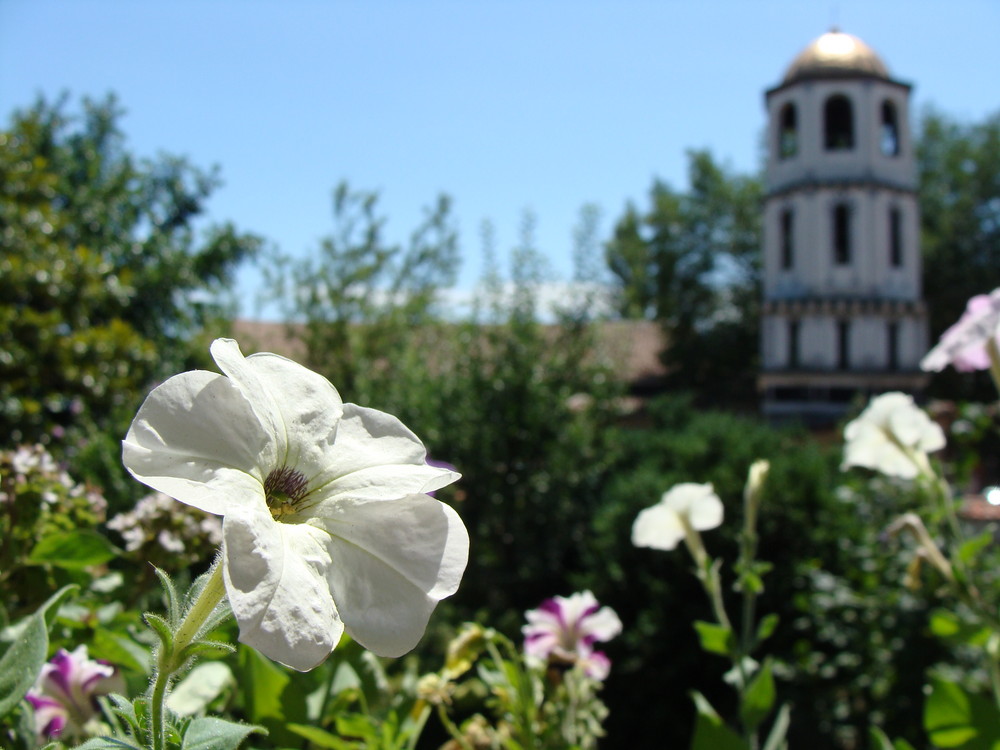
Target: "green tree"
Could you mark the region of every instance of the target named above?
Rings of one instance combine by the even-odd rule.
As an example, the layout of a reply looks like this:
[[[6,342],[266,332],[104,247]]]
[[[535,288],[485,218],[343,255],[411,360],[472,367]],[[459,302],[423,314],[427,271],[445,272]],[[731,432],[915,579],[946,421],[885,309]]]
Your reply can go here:
[[[655,319],[663,325],[670,343],[664,354],[669,386],[711,393],[714,401],[724,392],[731,403],[754,399],[753,378],[756,372],[760,289],[760,248],[762,184],[757,177],[733,174],[717,163],[708,151],[691,151],[689,157],[689,190],[680,192],[657,180],[650,191],[650,207],[645,213],[630,205],[617,223],[611,240],[606,245],[606,260],[615,280],[618,313],[624,317]]]
[[[931,333],[935,337],[959,319],[969,298],[976,294],[987,293],[1000,285],[1000,111],[979,123],[960,123],[933,109],[926,112],[921,120],[917,143],[924,266],[924,293],[930,309]]]
[[[289,325],[288,335],[304,344],[308,364],[328,377],[350,399],[392,411],[404,406],[405,399],[395,398],[403,371],[419,366],[407,359],[414,331],[422,331],[430,345],[439,316],[439,291],[454,284],[459,262],[450,198],[442,194],[425,212],[424,221],[412,233],[406,246],[387,243],[384,231],[386,220],[379,212],[377,192],[354,190],[344,181],[332,191],[333,233],[321,241],[318,254],[298,260],[279,254],[264,272],[272,297],[280,300]]]
[[[202,361],[203,342],[194,339],[226,309],[220,300],[238,264],[255,254],[261,241],[228,225],[201,227],[198,221],[209,195],[220,184],[215,173],[205,173],[174,156],[140,159],[128,152],[119,124],[122,113],[113,96],[99,102],[84,100],[79,114],[69,114],[65,98],[52,102],[41,100],[14,115],[0,135],[0,427],[9,443],[46,441],[68,430],[111,431],[115,442],[150,381]]]

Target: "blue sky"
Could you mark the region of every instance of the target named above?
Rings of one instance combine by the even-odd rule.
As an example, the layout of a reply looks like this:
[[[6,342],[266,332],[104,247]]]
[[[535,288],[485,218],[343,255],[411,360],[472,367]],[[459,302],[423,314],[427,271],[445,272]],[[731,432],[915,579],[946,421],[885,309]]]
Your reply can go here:
[[[930,104],[955,117],[974,121],[1000,109],[1000,4],[992,0],[825,0],[658,0],[464,0],[346,0],[265,2],[261,0],[0,0],[0,109],[5,117],[40,94],[100,97],[113,90],[128,113],[122,121],[130,150],[141,155],[180,154],[202,167],[219,166],[225,184],[209,202],[210,217],[262,234],[288,254],[308,254],[331,228],[330,197],[333,186],[346,178],[355,188],[379,190],[390,237],[402,242],[440,191],[454,198],[464,257],[460,286],[472,286],[480,272],[479,224],[491,219],[501,255],[517,242],[522,212],[530,208],[537,216],[536,244],[549,259],[554,277],[569,277],[573,229],[583,203],[599,206],[605,234],[628,200],[642,202],[655,176],[683,188],[688,148],[706,148],[738,172],[757,169],[764,121],[763,90],[777,83],[795,54],[834,23],[867,41],[882,57],[895,77],[913,83],[915,112]],[[244,314],[251,315],[259,274],[248,268],[238,279]]]

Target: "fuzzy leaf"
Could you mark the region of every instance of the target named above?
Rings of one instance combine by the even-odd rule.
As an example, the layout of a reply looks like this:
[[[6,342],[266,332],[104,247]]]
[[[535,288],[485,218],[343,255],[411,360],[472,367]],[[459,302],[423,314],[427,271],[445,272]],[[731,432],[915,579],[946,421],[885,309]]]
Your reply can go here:
[[[35,682],[48,656],[48,631],[53,621],[59,605],[69,594],[79,587],[69,584],[58,591],[42,604],[36,612],[26,618],[18,640],[7,649],[0,660],[0,718],[4,717],[18,704]]]
[[[118,738],[104,737],[90,739],[75,748],[75,750],[143,750],[141,745],[134,744],[130,741]]]
[[[159,639],[162,647],[166,654],[171,654],[173,650],[173,632],[168,622],[162,617],[153,613],[144,613],[143,619],[147,626],[155,632]]]
[[[180,605],[180,599],[172,580],[168,573],[159,568],[154,565],[154,572],[160,580],[164,590],[167,613],[167,622],[173,627],[179,626],[181,614]]]
[[[237,750],[244,739],[251,733],[261,733],[266,734],[266,730],[260,727],[236,723],[213,717],[206,717],[192,720],[184,734],[180,750]]]

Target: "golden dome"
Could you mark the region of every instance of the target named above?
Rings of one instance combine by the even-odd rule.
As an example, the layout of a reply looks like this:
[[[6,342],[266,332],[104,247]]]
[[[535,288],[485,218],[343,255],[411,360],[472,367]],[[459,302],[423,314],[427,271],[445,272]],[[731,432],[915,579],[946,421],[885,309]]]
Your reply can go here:
[[[783,84],[805,79],[840,77],[873,77],[889,79],[888,69],[878,55],[866,44],[855,36],[833,29],[815,40],[794,59],[785,74]]]

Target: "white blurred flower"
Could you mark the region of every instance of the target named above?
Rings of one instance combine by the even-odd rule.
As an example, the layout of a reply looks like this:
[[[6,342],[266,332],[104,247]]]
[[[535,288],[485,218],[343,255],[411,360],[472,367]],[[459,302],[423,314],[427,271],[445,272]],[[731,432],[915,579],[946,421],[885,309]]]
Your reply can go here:
[[[107,524],[108,528],[116,531],[124,538],[126,551],[133,552],[153,543],[174,555],[180,555],[187,550],[190,554],[179,563],[196,562],[206,546],[217,547],[222,543],[222,524],[219,518],[190,507],[179,506],[175,500],[166,494],[158,492],[142,497],[132,510],[115,516]]]
[[[590,590],[564,597],[557,596],[546,600],[536,609],[526,612],[527,624],[521,629],[525,639],[524,649],[527,658],[541,662],[556,661],[572,665],[579,665],[588,676],[598,680],[605,680],[610,670],[610,661],[604,653],[594,650],[594,644],[599,641],[609,641],[622,631],[622,624],[616,613],[609,606],[601,607]]]
[[[711,484],[681,483],[670,489],[658,503],[640,512],[633,525],[632,541],[635,546],[666,550],[672,550],[693,531],[709,530],[719,526],[723,519],[723,505]]]
[[[416,646],[438,601],[456,591],[468,560],[468,534],[456,511],[426,494],[457,480],[456,472],[427,465],[425,447],[398,419],[382,412],[344,403],[328,380],[283,357],[266,353],[244,358],[235,340],[219,339],[210,348],[223,375],[198,370],[174,376],[153,391],[141,407],[123,443],[123,463],[137,479],[194,507],[223,516],[223,577],[227,595],[240,629],[240,640],[280,663],[305,671],[324,661],[345,630],[362,645],[383,656],[399,656]]]
[[[844,433],[846,443],[841,470],[854,466],[869,468],[890,476],[911,479],[930,471],[926,454],[942,449],[946,443],[943,431],[926,413],[915,404],[911,396],[898,392],[890,392],[873,398],[866,409],[846,426]]]

